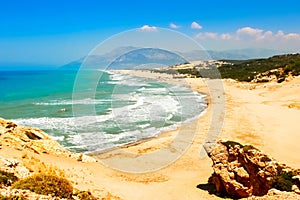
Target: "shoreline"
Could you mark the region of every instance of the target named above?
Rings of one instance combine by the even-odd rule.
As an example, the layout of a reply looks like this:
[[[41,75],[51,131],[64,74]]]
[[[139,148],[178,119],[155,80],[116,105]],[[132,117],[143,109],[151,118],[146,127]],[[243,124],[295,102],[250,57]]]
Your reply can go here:
[[[197,199],[220,200],[221,198],[211,194],[207,191],[196,188],[200,184],[206,184],[213,171],[212,162],[208,157],[200,157],[203,152],[201,147],[211,126],[211,121],[215,102],[203,79],[186,78],[178,81],[188,83],[192,89],[207,93],[208,106],[204,114],[198,119],[183,125],[174,130],[165,132],[156,137],[123,147],[104,152],[97,158],[98,162],[84,162],[81,157],[71,157],[66,154],[59,154],[63,149],[54,147],[49,149],[49,153],[44,153],[43,148],[38,154],[30,149],[22,149],[14,141],[7,146],[5,142],[7,139],[3,133],[2,144],[0,150],[0,157],[9,159],[13,158],[23,163],[30,163],[30,169],[43,162],[45,166],[54,166],[63,171],[76,188],[83,190],[88,190],[101,199],[105,195],[113,199],[128,199],[132,200],[145,199]],[[299,141],[300,93],[300,75],[288,82],[278,83],[248,83],[222,79],[224,87],[224,94],[226,98],[225,110],[226,110],[223,128],[218,139],[235,141],[245,145],[252,145],[279,161],[295,168],[300,168],[300,158],[297,153],[300,149]],[[153,171],[146,171],[142,173],[134,173],[118,170],[111,166],[121,161],[138,160],[146,155],[154,154],[162,149],[170,150],[170,153],[176,152],[172,142],[179,132],[182,136],[179,141],[187,145],[186,151],[171,163]],[[125,163],[124,167],[144,167],[165,159],[165,156],[148,158],[146,165],[136,162]],[[29,148],[33,147],[31,143],[35,143],[42,147],[39,139],[26,142]],[[191,133],[195,135],[190,142],[183,139]],[[50,146],[50,140],[46,140],[44,145]]]
[[[154,139],[156,139],[161,135],[165,133],[172,132],[178,130],[182,125],[187,124],[194,123],[200,119],[201,117],[205,115],[209,106],[210,106],[211,98],[207,89],[208,88],[202,88],[201,90],[194,88],[192,88],[192,84],[186,81],[186,78],[178,79],[174,79],[171,74],[159,73],[152,72],[149,70],[109,70],[109,72],[124,74],[125,74],[142,78],[149,79],[153,79],[160,82],[164,82],[170,84],[174,84],[187,87],[191,89],[193,92],[197,92],[200,95],[204,97],[203,99],[205,104],[205,108],[202,112],[195,116],[191,118],[187,119],[179,124],[175,124],[164,128],[168,128],[170,127],[170,129],[166,130],[161,130],[157,135],[146,138],[141,139],[137,141],[131,142],[130,143],[115,147],[105,150],[102,151],[106,152],[111,150],[109,149],[115,150],[113,149],[125,148],[136,145]],[[201,81],[204,85],[204,80],[200,80]],[[202,87],[207,87],[206,85]],[[170,126],[174,126],[174,128],[173,128]]]
[[[194,89],[193,89],[189,83],[184,81],[184,79],[174,79],[171,75],[167,74],[153,73],[148,70],[110,70],[107,72],[112,73],[117,73],[140,77],[140,78],[153,79],[160,82],[165,82],[171,84],[175,84],[188,87],[193,91],[199,93],[199,94],[204,96],[204,100],[206,105],[205,109],[198,115],[195,116],[177,124],[162,128],[163,129],[168,129],[166,130],[160,130],[156,135],[145,138],[140,139],[136,141],[131,142],[117,146],[106,149],[104,149],[99,151],[89,152],[85,154],[96,158],[102,155],[103,154],[109,153],[111,152],[129,148],[153,140],[160,138],[158,137],[163,137],[163,135],[168,135],[177,131],[181,129],[181,126],[196,123],[198,123],[199,119],[206,114],[207,110],[209,106],[209,102],[211,102],[209,94],[206,92]]]

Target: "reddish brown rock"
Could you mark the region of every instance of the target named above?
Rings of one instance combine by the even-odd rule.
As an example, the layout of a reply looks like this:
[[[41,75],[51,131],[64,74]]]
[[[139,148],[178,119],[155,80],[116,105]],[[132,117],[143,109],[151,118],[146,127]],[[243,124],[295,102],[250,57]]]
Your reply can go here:
[[[300,172],[276,161],[252,146],[248,145],[242,145],[238,143],[230,141],[224,142],[219,141],[209,155],[213,162],[213,168],[214,172],[212,178],[218,192],[227,195],[240,198],[248,197],[253,195],[258,196],[266,195],[271,188],[276,188],[282,190],[292,191],[292,185],[295,184],[294,191],[297,191],[295,187],[300,187],[297,178]]]

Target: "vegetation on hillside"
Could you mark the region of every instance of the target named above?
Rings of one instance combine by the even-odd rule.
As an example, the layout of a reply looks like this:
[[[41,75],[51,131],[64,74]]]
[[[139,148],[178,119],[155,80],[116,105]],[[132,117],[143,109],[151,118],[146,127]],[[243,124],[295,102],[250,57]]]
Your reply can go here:
[[[230,78],[241,81],[249,81],[253,80],[254,76],[260,73],[275,69],[282,68],[284,72],[283,76],[288,76],[289,73],[296,76],[300,74],[300,54],[287,54],[285,55],[274,56],[266,59],[258,59],[243,61],[228,61],[232,63],[230,64],[222,65],[219,69],[222,78]]]
[[[240,60],[223,60],[228,64],[222,64],[218,69],[222,78],[229,78],[234,79],[240,81],[245,81],[249,82],[253,80],[256,75],[266,72],[270,70],[282,68],[284,73],[279,73],[275,74],[278,78],[282,77],[286,77],[290,74],[295,76],[300,75],[300,54],[287,54],[285,55],[281,55],[275,56],[265,59]],[[206,68],[202,69],[196,66],[194,68],[184,69],[177,69],[177,72],[181,74],[190,74],[196,77],[211,78],[218,78],[214,73],[210,73],[211,69]]]
[[[24,179],[22,179],[16,182],[13,186],[13,188],[20,189],[29,190],[38,194],[56,196],[62,198],[72,198],[73,188],[71,184],[67,179],[53,175],[46,174],[42,173],[38,173],[38,174],[33,175]]]
[[[0,170],[0,188],[11,188],[16,189],[29,190],[37,194],[46,195],[50,195],[54,197],[73,199],[75,198],[83,200],[97,200],[89,191],[82,191],[74,189],[70,181],[65,178],[63,171],[55,167],[48,167],[44,166],[43,172],[37,172],[30,176],[25,178],[19,179],[12,173]],[[6,196],[0,195],[0,200],[21,200],[26,199],[25,197],[12,195],[13,196]]]

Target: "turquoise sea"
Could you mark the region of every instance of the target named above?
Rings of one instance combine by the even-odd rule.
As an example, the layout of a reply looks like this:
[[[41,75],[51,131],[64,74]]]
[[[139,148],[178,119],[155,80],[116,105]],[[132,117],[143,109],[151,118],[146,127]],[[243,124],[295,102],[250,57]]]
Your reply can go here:
[[[145,138],[152,137],[166,130],[173,129],[177,126],[199,116],[206,109],[205,99],[204,95],[195,92],[188,88],[181,85],[175,85],[164,83],[151,79],[147,79],[111,72],[89,71],[84,72],[84,79],[79,81],[82,84],[87,83],[96,75],[101,72],[101,78],[97,81],[93,97],[87,97],[84,90],[81,96],[78,92],[75,99],[73,89],[77,74],[77,71],[49,70],[39,71],[35,70],[33,71],[0,71],[0,117],[11,120],[20,124],[40,128],[56,139],[64,146],[72,151],[83,152],[88,152],[99,151],[136,141]],[[84,106],[92,107],[95,112],[89,112]],[[83,87],[87,90],[94,88],[88,84]]]

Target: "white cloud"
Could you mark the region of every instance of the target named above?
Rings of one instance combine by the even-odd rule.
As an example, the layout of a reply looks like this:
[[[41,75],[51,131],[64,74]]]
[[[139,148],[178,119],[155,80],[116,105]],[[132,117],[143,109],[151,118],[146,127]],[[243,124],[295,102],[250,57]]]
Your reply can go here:
[[[170,22],[169,27],[173,29],[177,29],[181,27],[173,23],[171,23]]]
[[[284,36],[286,40],[287,39],[290,40],[290,39],[293,40],[300,40],[300,34],[294,33],[290,33],[288,34],[287,34]]]
[[[254,39],[258,39],[262,37],[263,35],[263,30],[249,27],[242,27],[244,28],[239,28],[236,32],[237,39],[249,39],[253,38]]]
[[[228,33],[224,33],[220,35],[220,38],[223,40],[228,40],[232,39],[232,35]]]
[[[145,25],[141,27],[140,30],[143,31],[150,32],[154,32],[158,30],[157,27],[153,26]]]
[[[275,34],[271,31],[266,31],[249,27],[246,27],[238,29],[236,33],[237,39],[251,40],[258,41],[275,41],[273,42],[280,40],[280,41],[293,40],[300,40],[300,34],[294,33],[290,33],[286,34],[282,31],[280,30]]]
[[[207,39],[217,39],[219,37],[217,33],[210,32],[207,32],[203,33],[199,33],[196,35],[196,39],[202,40]]]
[[[236,31],[237,37],[245,37],[243,36],[250,37],[255,37],[253,38],[260,36],[261,36],[261,35],[263,32],[264,31],[260,29],[256,29],[249,27],[244,27],[242,28],[241,28]]]
[[[217,47],[222,49],[227,48],[227,49],[234,48],[266,48],[291,51],[300,51],[300,33],[285,33],[281,30],[277,31],[278,32],[273,32],[269,30],[264,30],[256,28],[248,27],[243,27],[238,29],[233,33],[215,33],[211,32],[199,33],[194,38],[202,41],[200,42],[208,46],[213,45],[215,49]]]
[[[199,23],[195,22],[192,22],[191,24],[191,28],[194,29],[202,29],[202,27]]]

